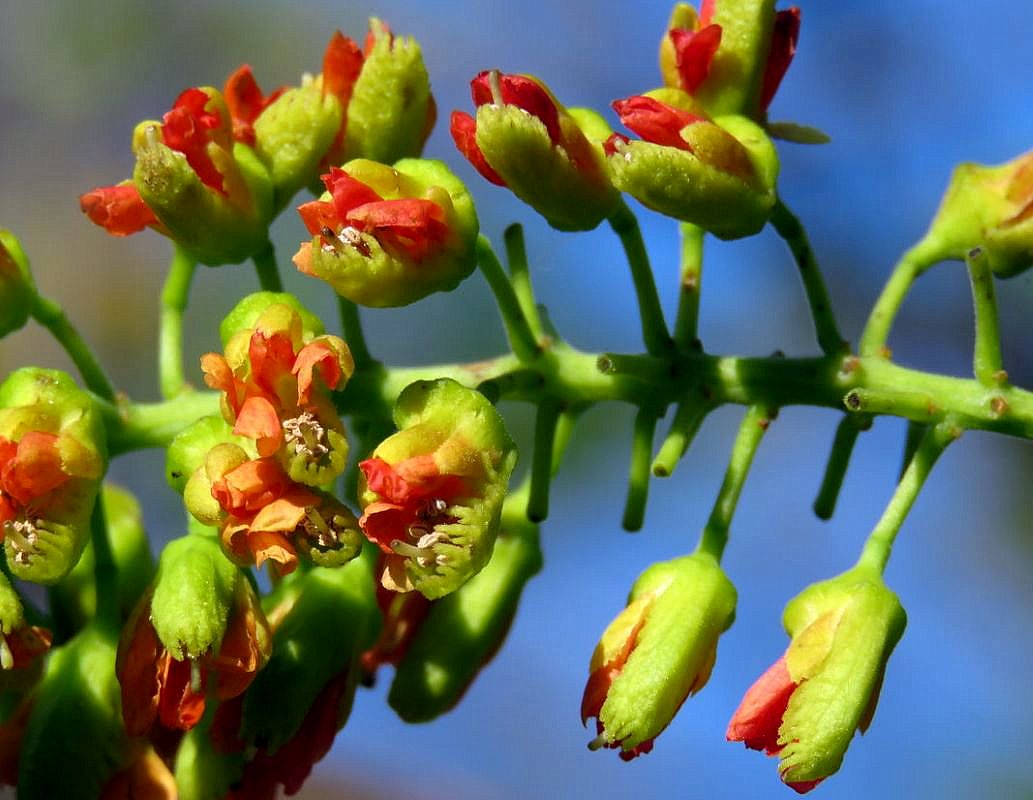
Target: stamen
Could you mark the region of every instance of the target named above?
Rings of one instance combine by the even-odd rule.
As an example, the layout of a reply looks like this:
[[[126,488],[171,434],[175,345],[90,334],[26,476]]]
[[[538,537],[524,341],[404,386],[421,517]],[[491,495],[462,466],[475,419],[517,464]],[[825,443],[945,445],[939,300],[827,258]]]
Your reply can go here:
[[[321,459],[331,451],[327,440],[327,431],[314,414],[306,411],[295,417],[283,421],[282,426],[288,447],[292,447],[296,454],[309,457],[314,460]]]
[[[349,244],[363,256],[368,258],[372,256],[372,251],[367,242],[363,239],[359,230],[350,226],[346,226],[342,230],[338,238],[342,243]]]
[[[13,654],[4,635],[0,633],[0,667],[4,670],[9,670],[13,668],[14,662]]]
[[[600,733],[599,735],[589,742],[587,746],[590,751],[596,751],[608,745],[605,733]]]
[[[306,534],[314,541],[317,547],[324,550],[337,548],[340,543],[339,536],[332,526],[328,525],[326,521],[316,508],[310,507],[306,509],[306,518],[303,523]]]
[[[488,76],[488,80],[493,100],[493,104],[499,106],[504,105],[501,86],[499,70],[494,69],[489,71]]]
[[[197,658],[191,658],[190,661],[191,676],[190,683],[191,692],[194,694],[200,694],[202,689],[201,684],[201,666]]]
[[[406,557],[419,559],[422,565],[423,560],[433,559],[435,554],[432,549],[426,548],[421,548],[401,540],[391,540],[390,547],[397,554]]]

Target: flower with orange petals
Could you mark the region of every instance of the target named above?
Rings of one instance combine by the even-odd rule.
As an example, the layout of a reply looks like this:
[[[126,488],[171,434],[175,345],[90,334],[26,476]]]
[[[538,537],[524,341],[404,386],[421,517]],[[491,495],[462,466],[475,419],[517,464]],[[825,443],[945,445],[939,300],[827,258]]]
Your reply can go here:
[[[479,227],[473,203],[464,185],[441,162],[411,159],[400,160],[393,167],[360,158],[332,170],[322,177],[328,192],[321,199],[301,205],[298,210],[313,239],[304,243],[293,259],[300,271],[328,282],[339,295],[367,306],[396,306],[409,304],[435,291],[450,291],[472,272],[476,264],[475,247]]]

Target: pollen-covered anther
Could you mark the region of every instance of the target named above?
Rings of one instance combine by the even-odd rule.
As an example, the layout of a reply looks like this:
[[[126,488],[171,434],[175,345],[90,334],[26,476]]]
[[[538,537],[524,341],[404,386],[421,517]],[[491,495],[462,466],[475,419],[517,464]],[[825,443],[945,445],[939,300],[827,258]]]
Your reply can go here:
[[[32,557],[37,551],[36,545],[38,540],[37,526],[44,524],[40,518],[34,522],[29,520],[9,520],[3,523],[4,535],[10,541],[15,551],[14,559],[17,564],[27,565]]]
[[[421,566],[428,566],[435,561],[435,554],[432,547],[422,547],[397,539],[391,541],[391,548],[393,552],[401,556],[416,559]]]
[[[607,744],[607,740],[604,733],[601,733],[589,742],[587,746],[590,751],[596,751],[606,746]]]
[[[14,664],[14,656],[7,641],[6,637],[0,632],[0,667],[4,670],[9,670],[13,668]]]
[[[202,682],[202,677],[201,664],[197,658],[190,658],[190,684],[191,692],[196,695],[200,695],[203,691]]]
[[[326,429],[311,412],[305,411],[295,417],[284,420],[282,424],[288,448],[293,450],[295,454],[306,456],[314,460],[321,459],[330,452]]]
[[[306,515],[301,524],[307,538],[318,548],[324,551],[336,549],[341,546],[341,534],[347,527],[347,519],[341,515],[335,515],[328,520],[314,507],[306,508]]]

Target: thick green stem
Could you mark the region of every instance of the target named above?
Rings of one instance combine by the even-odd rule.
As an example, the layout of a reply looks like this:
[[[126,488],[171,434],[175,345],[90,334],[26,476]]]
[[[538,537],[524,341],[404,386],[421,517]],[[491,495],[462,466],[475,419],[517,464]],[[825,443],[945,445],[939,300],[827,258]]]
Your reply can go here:
[[[975,378],[988,387],[998,386],[1006,381],[1007,376],[1003,368],[998,313],[995,297],[993,278],[986,253],[982,248],[976,248],[968,253],[966,260],[970,279],[975,316],[975,336],[973,366]]]
[[[913,421],[908,421],[906,431],[901,463],[898,476],[898,480],[902,477],[913,458],[928,429],[928,425]]]
[[[487,237],[482,234],[478,236],[477,247],[478,264],[494,295],[504,324],[512,351],[522,361],[530,361],[538,355],[538,345],[512,285],[505,273]]]
[[[732,449],[728,466],[712,510],[697,547],[697,552],[708,553],[719,561],[727,543],[731,522],[744,484],[760,442],[773,417],[772,411],[761,404],[749,407],[740,427]]]
[[[52,334],[69,356],[79,371],[86,387],[91,391],[110,402],[115,401],[115,392],[109,379],[95,356],[78,331],[68,320],[62,307],[56,302],[37,294],[33,297],[31,312],[32,317]]]
[[[511,284],[524,317],[527,321],[533,337],[537,342],[545,334],[538,310],[531,280],[522,225],[512,223],[503,233]]]
[[[191,283],[196,269],[196,260],[178,245],[175,249],[161,295],[161,317],[159,339],[159,381],[162,397],[168,399],[176,396],[185,388],[186,382],[184,373],[182,336],[183,316],[188,304]]]
[[[826,286],[805,231],[800,221],[779,199],[772,212],[771,224],[789,247],[797,264],[811,312],[819,345],[825,354],[832,355],[843,352],[849,348],[840,333],[835,318]]]
[[[676,347],[683,350],[699,346],[698,337],[698,320],[703,258],[703,245],[705,233],[702,229],[688,223],[681,223],[681,262],[679,304],[674,329],[674,340]]]
[[[658,419],[657,411],[653,408],[644,407],[639,409],[634,424],[627,493],[622,522],[623,528],[628,531],[639,531],[643,525],[648,494],[649,483],[651,475],[650,467],[655,431]]]
[[[935,463],[945,448],[961,435],[961,428],[950,418],[928,429],[924,436],[884,512],[866,541],[858,565],[876,569],[881,575],[887,563],[896,537]]]
[[[254,254],[252,258],[260,284],[261,289],[265,291],[282,292],[283,286],[279,272],[274,247],[270,241],[266,246]]]
[[[102,623],[119,626],[119,611],[117,581],[117,568],[112,553],[108,527],[103,500],[103,493],[98,493],[91,517],[91,541],[94,557],[94,576],[96,591],[96,619]]]
[[[871,418],[859,415],[855,416],[848,415],[839,422],[830,452],[822,483],[813,505],[815,515],[824,520],[830,519],[833,514],[854,447],[860,432],[871,426]]]
[[[680,404],[671,425],[671,428],[651,466],[652,473],[658,477],[667,477],[671,475],[690,445],[711,407],[692,398]]]
[[[527,517],[533,522],[541,522],[547,518],[549,507],[549,496],[554,458],[553,454],[556,441],[556,431],[561,409],[555,401],[545,398],[538,407],[535,426],[534,443],[530,480],[530,494],[527,507]]]
[[[112,457],[127,452],[155,447],[166,447],[179,432],[202,417],[220,413],[220,394],[208,391],[196,391],[182,394],[175,398],[164,402],[144,404],[127,403],[116,405],[97,399],[96,404],[100,410],[106,426],[109,451]]]
[[[343,336],[350,350],[355,363],[356,369],[365,369],[374,361],[368,349],[362,327],[358,309],[355,303],[343,297],[338,296],[339,315],[341,322]]]
[[[667,328],[648,257],[637,219],[627,205],[622,201],[609,219],[610,225],[620,239],[628,261],[640,313],[643,337],[647,352],[654,355],[659,355],[669,350],[672,342]]]

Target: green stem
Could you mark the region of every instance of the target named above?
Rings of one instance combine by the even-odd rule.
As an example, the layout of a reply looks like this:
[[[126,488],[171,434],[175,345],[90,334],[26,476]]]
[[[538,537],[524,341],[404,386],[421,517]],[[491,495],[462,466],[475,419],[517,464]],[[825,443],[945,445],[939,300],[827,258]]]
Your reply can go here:
[[[924,239],[906,252],[894,268],[878,299],[873,307],[861,336],[859,344],[859,355],[864,356],[888,357],[889,353],[886,348],[890,330],[904,300],[916,279],[935,262],[936,258],[931,241]]]
[[[98,493],[91,517],[91,541],[94,557],[94,577],[96,589],[96,619],[101,623],[119,626],[119,612],[117,581],[117,568],[112,553],[108,526],[103,503],[103,493]]]
[[[658,414],[654,408],[643,407],[639,409],[635,419],[629,473],[628,488],[622,522],[623,528],[627,531],[639,531],[643,525],[648,494],[650,475],[650,463],[656,426],[658,421]]]
[[[561,410],[558,404],[546,397],[538,407],[536,418],[530,482],[530,494],[527,506],[527,517],[533,522],[541,522],[547,518],[549,507],[549,493],[552,476],[557,425]]]
[[[1008,379],[1003,367],[998,314],[993,279],[986,253],[982,248],[975,248],[968,253],[966,258],[971,286],[975,316],[975,338],[973,364],[975,378],[988,387],[997,387]]]
[[[674,341],[677,348],[683,350],[699,346],[698,333],[698,320],[702,273],[704,232],[701,228],[687,223],[681,223],[681,266],[679,303],[674,330]]]
[[[255,253],[252,258],[260,284],[261,290],[282,293],[283,287],[278,267],[273,244],[269,241],[265,247]]]
[[[553,447],[553,455],[551,469],[551,473],[554,477],[559,470],[577,422],[583,410],[579,408],[566,408],[560,414],[556,423]]]
[[[898,480],[902,477],[908,466],[911,462],[918,447],[925,435],[928,429],[928,425],[908,420],[900,469],[898,476]]]
[[[510,281],[524,317],[527,321],[533,337],[536,341],[540,340],[544,333],[542,322],[539,316],[531,280],[522,225],[512,224],[504,230],[504,240],[510,276]]]
[[[668,434],[651,466],[652,473],[658,477],[667,477],[671,475],[690,445],[707,414],[711,409],[710,405],[692,399],[684,401],[679,405]]]
[[[871,424],[871,417],[846,415],[840,422],[837,428],[821,486],[813,505],[814,515],[826,521],[832,517],[854,447],[860,432],[869,428]]]
[[[741,424],[731,452],[729,463],[721,486],[697,548],[697,552],[708,553],[719,561],[727,543],[731,522],[744,484],[759,444],[773,417],[772,410],[760,405],[754,405],[749,407]]]
[[[112,457],[126,452],[149,448],[167,447],[173,438],[185,428],[202,417],[220,413],[220,394],[208,391],[198,391],[183,394],[171,400],[158,403],[137,404],[131,403],[115,405],[97,398],[95,403],[101,412],[107,431],[108,450]]]
[[[888,505],[865,543],[858,565],[873,568],[881,574],[885,570],[896,536],[935,463],[946,447],[961,435],[961,430],[954,421],[948,419],[932,427],[927,431],[902,477]]]
[[[487,237],[482,234],[478,236],[477,247],[478,264],[494,295],[506,329],[508,339],[512,350],[521,361],[532,361],[538,354],[539,348],[513,287],[505,273]]]
[[[338,304],[343,336],[351,352],[357,370],[369,367],[374,361],[369,351],[362,328],[358,309],[355,303],[343,297],[338,296]]]
[[[184,372],[182,332],[183,318],[188,302],[191,283],[196,269],[196,260],[184,250],[177,246],[169,266],[169,270],[161,294],[161,316],[159,340],[159,383],[162,396],[167,399],[174,397],[185,389],[186,383]]]
[[[78,331],[70,322],[59,304],[37,293],[32,299],[31,316],[51,333],[67,353],[79,371],[87,388],[109,402],[115,402],[115,392],[110,381],[95,356]]]
[[[771,218],[772,225],[789,247],[797,264],[811,312],[819,345],[824,353],[831,355],[841,353],[849,348],[839,332],[826,286],[805,231],[800,221],[779,199],[774,207]]]
[[[628,261],[638,304],[642,327],[643,338],[647,352],[656,356],[665,352],[671,347],[671,340],[664,317],[648,257],[637,218],[622,200],[609,219],[611,227],[620,239]]]

